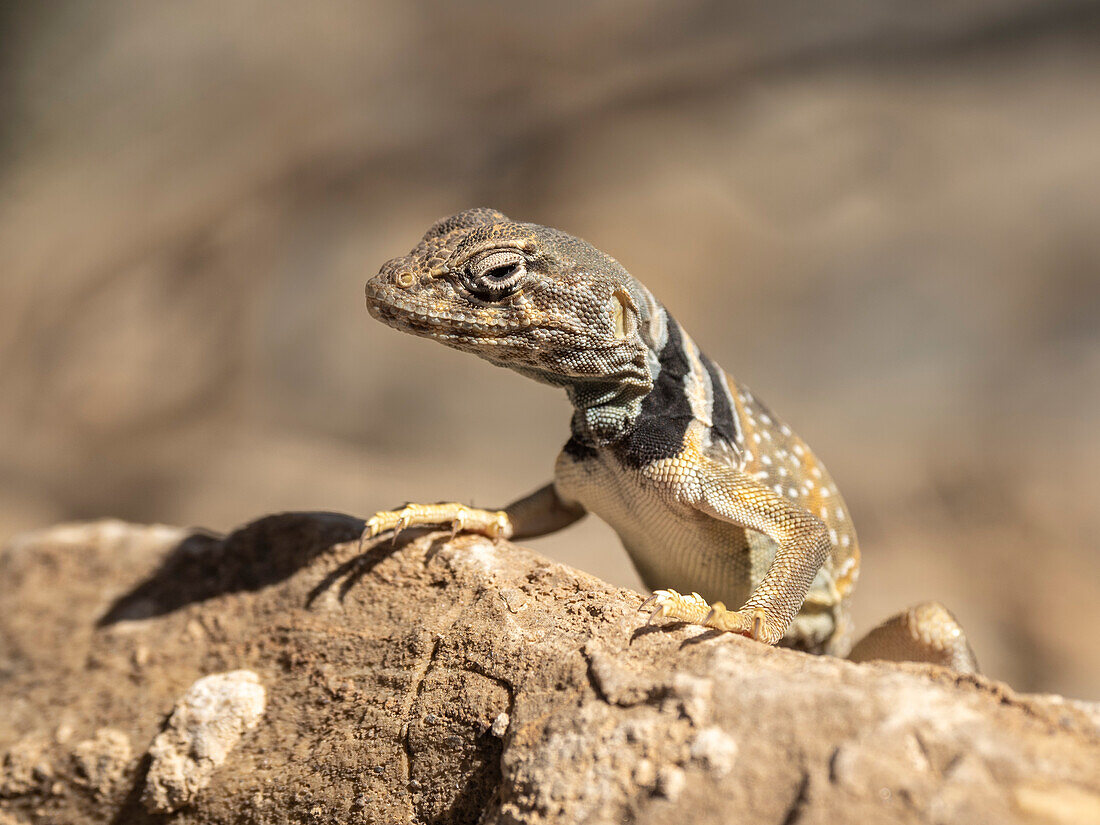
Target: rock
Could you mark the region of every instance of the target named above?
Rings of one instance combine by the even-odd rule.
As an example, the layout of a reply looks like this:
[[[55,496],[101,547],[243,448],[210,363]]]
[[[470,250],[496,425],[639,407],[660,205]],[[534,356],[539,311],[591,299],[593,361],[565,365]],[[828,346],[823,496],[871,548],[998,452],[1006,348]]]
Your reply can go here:
[[[76,770],[76,781],[83,781],[92,792],[99,796],[108,796],[125,778],[132,761],[132,748],[128,736],[123,732],[110,728],[102,728],[97,730],[94,738],[80,742],[73,749],[73,760]]]
[[[53,765],[47,760],[48,745],[41,736],[30,735],[11,743],[4,755],[0,777],[0,797],[14,797],[28,794],[49,783],[54,774]]]
[[[692,759],[700,762],[710,769],[716,772],[718,776],[724,776],[732,770],[738,750],[737,742],[717,726],[710,726],[700,731],[691,745],[690,752]]]
[[[68,526],[16,540],[0,553],[0,814],[16,821],[151,821],[141,800],[160,813],[186,806],[187,822],[302,820],[383,823],[663,822],[689,812],[693,822],[1078,823],[1100,821],[1100,708],[1060,697],[1017,694],[1003,684],[927,666],[848,662],[762,646],[748,640],[681,625],[643,627],[635,611],[642,598],[505,542],[433,534],[357,547],[362,521],[329,513],[264,518],[224,538],[112,523]],[[126,753],[128,746],[150,755],[139,763]]]
[[[248,670],[237,671],[207,676],[196,681],[176,705],[165,730],[156,737],[149,749],[151,759],[142,800],[149,812],[171,813],[192,802],[199,791],[208,785],[215,768],[222,764],[245,732],[255,727],[264,711],[266,696],[257,674]]]

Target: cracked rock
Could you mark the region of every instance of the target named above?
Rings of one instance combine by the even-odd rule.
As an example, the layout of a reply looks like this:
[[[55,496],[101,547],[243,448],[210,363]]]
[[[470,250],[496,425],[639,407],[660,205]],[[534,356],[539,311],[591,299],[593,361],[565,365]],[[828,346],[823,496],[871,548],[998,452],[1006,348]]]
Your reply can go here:
[[[363,521],[334,514],[290,514],[262,519],[224,538],[112,523],[109,529],[71,525],[25,538],[0,553],[0,654],[14,650],[0,686],[0,813],[19,822],[144,822],[148,812],[180,811],[190,825],[243,821],[519,825],[620,822],[663,825],[676,818],[700,825],[744,821],[967,825],[974,823],[1069,825],[1100,821],[1100,715],[1095,705],[1054,696],[1027,696],[984,677],[962,677],[933,666],[849,662],[763,646],[747,639],[675,625],[642,627],[636,609],[643,598],[504,541],[436,533],[358,546]],[[127,748],[150,741],[147,776]]]

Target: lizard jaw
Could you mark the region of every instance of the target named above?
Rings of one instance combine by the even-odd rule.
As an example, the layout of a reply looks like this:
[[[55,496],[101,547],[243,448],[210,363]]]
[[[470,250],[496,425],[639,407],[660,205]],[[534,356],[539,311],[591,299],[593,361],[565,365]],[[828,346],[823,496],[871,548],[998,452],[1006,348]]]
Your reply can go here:
[[[373,317],[393,328],[421,336],[444,341],[470,341],[490,339],[501,339],[517,331],[517,324],[496,321],[486,324],[483,319],[475,319],[472,312],[450,307],[445,299],[432,300],[407,295],[384,283],[380,284],[373,278],[366,286],[366,301],[368,310]]]

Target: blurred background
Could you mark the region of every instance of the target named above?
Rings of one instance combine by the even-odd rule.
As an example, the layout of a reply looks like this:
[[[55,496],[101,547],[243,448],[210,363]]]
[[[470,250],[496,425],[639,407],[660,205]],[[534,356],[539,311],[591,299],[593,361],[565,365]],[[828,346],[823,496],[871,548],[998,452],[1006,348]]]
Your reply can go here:
[[[570,415],[564,395],[463,354],[395,332],[368,318],[361,287],[385,259],[407,252],[436,218],[478,204],[570,231],[608,251],[659,295],[704,349],[784,416],[829,465],[852,509],[865,555],[855,614],[861,630],[909,603],[938,597],[958,613],[987,672],[1021,689],[1100,699],[1100,4],[1043,0],[764,4],[721,0],[431,3],[406,0],[153,3],[107,0],[0,5],[0,536],[65,520],[109,516],[226,529],[275,510],[328,509],[363,515],[413,499],[499,506],[547,481]],[[641,587],[612,531],[592,518],[533,547],[621,585]]]

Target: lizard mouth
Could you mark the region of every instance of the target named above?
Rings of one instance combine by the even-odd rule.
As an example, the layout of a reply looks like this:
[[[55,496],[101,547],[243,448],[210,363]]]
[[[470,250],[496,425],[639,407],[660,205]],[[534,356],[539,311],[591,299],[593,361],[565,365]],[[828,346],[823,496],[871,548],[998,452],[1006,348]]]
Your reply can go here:
[[[458,342],[467,342],[502,339],[517,331],[515,325],[504,323],[483,324],[477,321],[468,313],[461,311],[449,311],[443,301],[418,300],[397,292],[386,285],[380,286],[367,282],[367,307],[372,316],[393,328],[433,339]]]

